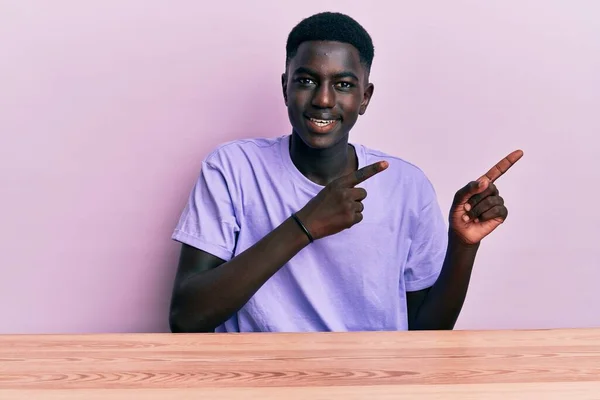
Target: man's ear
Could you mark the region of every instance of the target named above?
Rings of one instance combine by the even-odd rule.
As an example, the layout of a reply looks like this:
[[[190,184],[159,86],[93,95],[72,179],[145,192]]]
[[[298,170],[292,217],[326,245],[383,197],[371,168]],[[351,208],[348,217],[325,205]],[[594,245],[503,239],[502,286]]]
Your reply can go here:
[[[287,74],[285,73],[283,73],[281,77],[281,81],[283,94],[285,104],[287,107]]]
[[[365,113],[373,94],[374,90],[374,85],[371,83],[369,83],[366,88],[364,92],[362,101],[359,110],[359,115],[363,115]]]

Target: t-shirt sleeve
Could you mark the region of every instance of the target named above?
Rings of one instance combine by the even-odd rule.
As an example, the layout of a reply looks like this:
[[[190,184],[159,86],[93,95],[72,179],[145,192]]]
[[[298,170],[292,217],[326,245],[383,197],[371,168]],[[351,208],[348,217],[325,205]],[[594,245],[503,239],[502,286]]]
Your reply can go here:
[[[202,165],[200,175],[193,188],[177,225],[172,236],[173,240],[184,243],[209,253],[228,262],[233,257],[239,225],[235,215],[235,210],[225,174],[215,165],[205,161]]]
[[[441,271],[445,257],[448,238],[448,231],[433,187],[427,178],[422,186],[423,190],[424,207],[422,207],[415,227],[406,265],[404,272],[405,287],[406,291],[418,291],[432,286],[436,281]]]

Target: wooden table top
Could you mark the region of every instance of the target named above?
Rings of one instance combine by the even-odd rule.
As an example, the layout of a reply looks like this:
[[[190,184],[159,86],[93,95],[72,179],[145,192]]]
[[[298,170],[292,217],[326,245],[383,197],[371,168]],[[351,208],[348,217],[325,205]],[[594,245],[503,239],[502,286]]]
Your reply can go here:
[[[168,399],[329,399],[503,399],[600,399],[600,329],[569,329],[563,330],[501,331],[389,332],[285,334],[281,333],[237,334],[143,334],[33,335],[0,335],[0,399],[54,400],[61,399],[145,400]]]

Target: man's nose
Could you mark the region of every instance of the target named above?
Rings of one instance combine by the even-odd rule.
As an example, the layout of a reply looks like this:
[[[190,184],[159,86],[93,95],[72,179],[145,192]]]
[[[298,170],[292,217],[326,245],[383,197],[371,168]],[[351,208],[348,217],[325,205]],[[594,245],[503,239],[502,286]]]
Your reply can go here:
[[[317,108],[333,108],[335,105],[335,94],[334,90],[330,85],[326,84],[321,84],[316,90],[313,97],[312,101],[312,105]]]

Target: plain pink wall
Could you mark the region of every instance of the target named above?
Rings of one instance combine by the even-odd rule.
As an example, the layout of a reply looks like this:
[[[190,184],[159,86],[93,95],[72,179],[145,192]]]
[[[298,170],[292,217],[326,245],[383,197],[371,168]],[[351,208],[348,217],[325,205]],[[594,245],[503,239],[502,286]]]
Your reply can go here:
[[[482,245],[467,301],[457,328],[532,328],[600,326],[598,283],[600,279],[600,218],[597,156],[600,152],[600,2],[531,0],[397,2],[393,9],[384,2],[304,1],[301,6],[277,1],[230,2],[168,1],[61,1],[5,0],[0,3],[0,333],[42,332],[145,332],[166,330],[169,299],[179,248],[169,238],[204,156],[218,143],[235,138],[286,134],[289,128],[280,88],[286,35],[296,22],[314,12],[329,10],[348,12],[371,32],[377,49],[371,80],[377,85],[371,107],[352,133],[352,140],[389,151],[421,166],[434,182],[445,212],[455,191],[513,149],[524,148],[525,158],[498,183],[510,211],[508,222]]]

